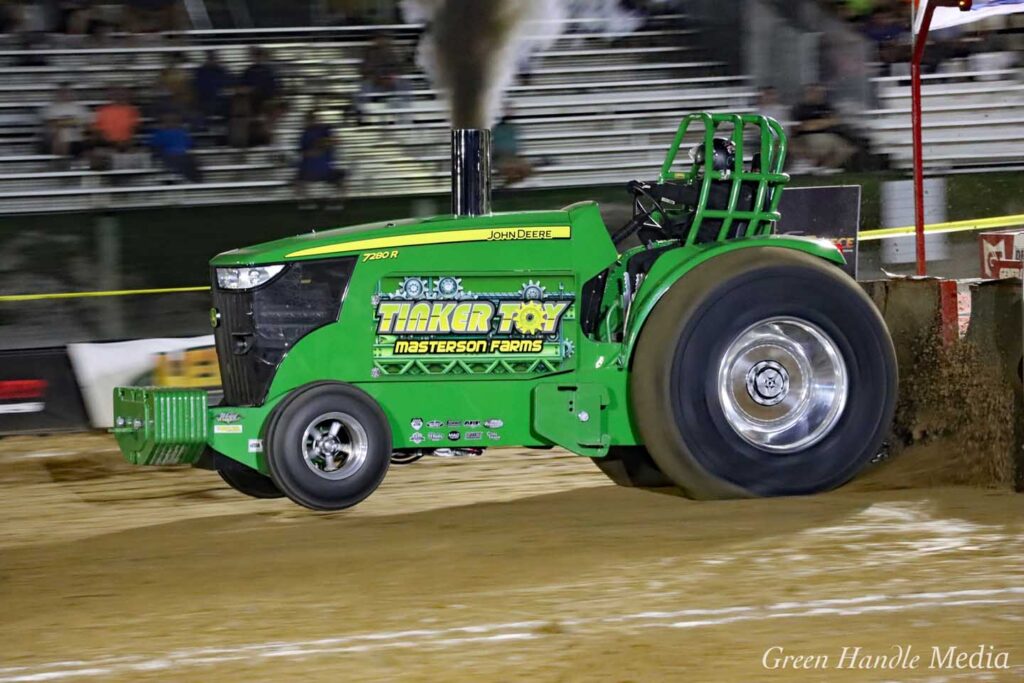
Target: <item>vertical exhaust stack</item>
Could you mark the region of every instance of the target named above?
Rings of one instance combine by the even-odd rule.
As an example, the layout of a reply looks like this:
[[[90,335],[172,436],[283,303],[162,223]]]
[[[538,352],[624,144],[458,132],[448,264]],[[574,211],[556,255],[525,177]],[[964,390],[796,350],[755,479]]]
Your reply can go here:
[[[473,129],[460,128],[453,129],[451,150],[452,160],[452,213],[457,216],[479,216],[491,213],[491,131],[486,129]]]

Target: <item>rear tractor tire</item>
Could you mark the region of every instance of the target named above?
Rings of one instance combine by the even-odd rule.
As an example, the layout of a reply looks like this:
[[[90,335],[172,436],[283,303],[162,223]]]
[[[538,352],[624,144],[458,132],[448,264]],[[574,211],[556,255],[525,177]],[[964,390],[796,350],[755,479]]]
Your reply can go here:
[[[656,306],[644,326],[635,350],[631,380],[631,406],[641,435],[656,466],[690,497],[704,499],[812,494],[841,486],[859,473],[878,452],[891,426],[897,391],[897,367],[892,343],[880,314],[858,285],[836,266],[801,252],[776,248],[752,248],[725,254],[701,265],[675,283]]]
[[[595,465],[610,479],[619,486],[633,488],[658,488],[675,487],[674,483],[659,469],[644,447],[612,447],[604,458],[592,458]]]

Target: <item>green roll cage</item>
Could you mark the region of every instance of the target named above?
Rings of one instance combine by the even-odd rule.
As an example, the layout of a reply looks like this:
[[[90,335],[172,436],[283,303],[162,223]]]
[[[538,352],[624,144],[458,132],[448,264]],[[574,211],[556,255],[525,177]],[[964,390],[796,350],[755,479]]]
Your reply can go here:
[[[716,240],[725,241],[735,221],[748,221],[744,237],[766,236],[772,234],[775,223],[782,218],[778,210],[783,188],[790,182],[790,176],[783,172],[788,148],[787,136],[781,124],[772,118],[759,115],[715,114],[705,112],[692,114],[682,120],[662,166],[659,182],[681,181],[690,184],[701,183],[699,199],[691,228],[685,242],[687,246],[694,244],[703,222],[708,219],[723,221]],[[683,142],[692,125],[699,122],[703,127],[703,144],[705,148],[705,163],[701,166],[694,164],[688,172],[682,173],[672,171]],[[721,171],[713,170],[714,142],[720,128],[732,126],[731,140],[736,150],[734,168]],[[728,205],[724,210],[707,208],[713,181],[732,182]],[[760,148],[749,169],[745,162],[745,140],[747,131],[756,128]],[[744,183],[758,183],[753,206],[748,210],[737,209]]]

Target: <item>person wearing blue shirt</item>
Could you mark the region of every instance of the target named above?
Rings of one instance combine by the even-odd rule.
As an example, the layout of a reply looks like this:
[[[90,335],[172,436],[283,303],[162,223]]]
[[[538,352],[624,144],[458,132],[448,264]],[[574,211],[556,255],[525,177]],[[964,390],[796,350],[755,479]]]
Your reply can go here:
[[[296,181],[299,187],[299,194],[304,194],[305,187],[308,183],[321,182],[333,184],[340,190],[345,177],[345,172],[334,167],[335,142],[330,126],[320,120],[317,110],[312,110],[307,113],[304,129],[300,141],[301,158]]]
[[[151,134],[149,144],[155,156],[171,171],[183,177],[190,182],[195,183],[202,182],[202,174],[191,151],[193,147],[193,140],[190,133],[177,114],[167,113],[163,118],[160,124]]]
[[[232,81],[231,73],[220,63],[216,51],[211,50],[206,53],[206,61],[196,69],[193,76],[193,87],[197,108],[205,123],[214,118],[226,118],[228,111],[228,91]]]

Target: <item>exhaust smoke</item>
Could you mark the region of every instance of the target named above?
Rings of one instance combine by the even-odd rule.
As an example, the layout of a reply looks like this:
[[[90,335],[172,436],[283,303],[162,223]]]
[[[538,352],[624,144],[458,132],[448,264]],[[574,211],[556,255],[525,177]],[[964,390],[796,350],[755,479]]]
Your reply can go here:
[[[535,50],[551,42],[561,33],[565,10],[564,0],[403,0],[402,6],[407,22],[425,22],[428,28],[420,44],[418,59],[438,89],[443,90],[449,100],[452,128],[488,128],[500,117],[502,95],[513,80],[519,67]]]
[[[622,10],[616,0],[606,0],[600,3],[575,3],[571,0],[400,0],[406,22],[426,24],[426,29],[419,46],[418,62],[448,101],[452,128],[452,212],[456,215],[482,215],[490,212],[490,127],[501,117],[504,94],[520,70],[528,67],[532,54],[553,44],[562,32],[570,16],[583,20],[576,25],[580,32],[632,32],[642,23],[638,17]]]

